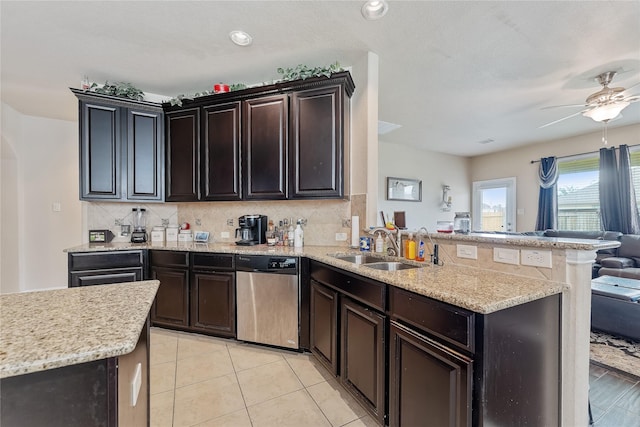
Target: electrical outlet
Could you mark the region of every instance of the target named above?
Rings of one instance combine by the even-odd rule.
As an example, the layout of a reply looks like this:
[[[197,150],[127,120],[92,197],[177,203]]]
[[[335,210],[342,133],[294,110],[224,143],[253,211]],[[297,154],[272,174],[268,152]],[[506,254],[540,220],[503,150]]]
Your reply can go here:
[[[122,226],[123,224],[123,219],[116,218],[114,221],[114,225],[118,226]]]
[[[473,259],[477,259],[477,248],[476,246],[468,245],[463,245],[457,244],[456,247],[457,253],[457,257],[462,258]]]
[[[345,228],[350,228],[351,226],[351,220],[349,219],[342,219],[342,227]]]
[[[195,220],[195,225],[200,226],[202,225],[201,221],[202,220],[198,218],[196,219]]]
[[[61,210],[61,203],[59,202],[53,202],[52,205],[52,211],[55,212],[60,212]]]
[[[233,226],[234,224],[234,220],[232,217],[231,219],[227,219],[226,221],[226,225],[229,226]]]
[[[338,241],[346,241],[347,239],[347,233],[336,233],[335,236],[335,240]]]
[[[524,250],[524,248],[521,252],[521,261],[522,265],[526,265],[538,267],[548,268],[552,268],[552,262],[551,251],[531,250]]]
[[[504,263],[508,264],[519,265],[519,250],[515,249],[498,248],[494,248],[494,258],[493,258],[495,262]]]
[[[163,227],[167,227],[169,224],[169,219],[163,219],[165,218],[161,219],[161,224]]]

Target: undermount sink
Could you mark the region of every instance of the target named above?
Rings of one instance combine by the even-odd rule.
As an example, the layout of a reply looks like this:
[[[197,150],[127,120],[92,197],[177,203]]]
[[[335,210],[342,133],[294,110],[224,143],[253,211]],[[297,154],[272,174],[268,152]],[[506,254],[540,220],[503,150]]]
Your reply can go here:
[[[379,263],[383,259],[378,257],[368,255],[360,254],[354,255],[347,255],[335,256],[335,258],[341,260],[357,264]]]
[[[365,265],[366,267],[380,270],[391,271],[395,271],[409,269],[420,268],[420,266],[398,262],[372,262]]]

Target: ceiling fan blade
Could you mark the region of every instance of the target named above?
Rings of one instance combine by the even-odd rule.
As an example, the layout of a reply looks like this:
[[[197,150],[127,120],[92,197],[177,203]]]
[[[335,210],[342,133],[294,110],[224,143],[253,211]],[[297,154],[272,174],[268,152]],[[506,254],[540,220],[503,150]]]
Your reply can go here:
[[[552,106],[542,107],[541,110],[552,109],[558,108],[573,107],[584,107],[587,105],[583,104],[569,104],[567,105],[556,105]]]
[[[541,129],[552,125],[568,119],[579,115],[589,110],[590,109],[585,109],[583,110],[578,112],[560,119],[556,120],[538,127],[538,129]]]

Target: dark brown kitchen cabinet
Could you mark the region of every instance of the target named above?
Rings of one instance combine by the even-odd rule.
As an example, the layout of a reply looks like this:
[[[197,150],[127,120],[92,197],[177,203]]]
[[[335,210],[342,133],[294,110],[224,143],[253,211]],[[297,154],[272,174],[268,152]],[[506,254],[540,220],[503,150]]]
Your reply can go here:
[[[321,363],[334,375],[338,375],[338,319],[339,301],[337,292],[324,286],[311,279],[310,286],[310,350]]]
[[[126,251],[94,252],[72,252],[68,254],[68,287],[74,287],[139,281],[146,278],[146,250],[128,250]]]
[[[341,360],[340,377],[342,384],[366,407],[374,414],[379,423],[384,424],[385,416],[385,378],[386,362],[385,351],[386,319],[384,315],[344,297],[341,303],[341,343],[340,356]]]
[[[175,326],[181,326],[185,327],[189,325],[189,253],[187,252],[153,250],[149,252],[151,279],[159,280],[160,284],[151,311],[151,320],[154,325]]]
[[[222,254],[193,252],[189,255],[191,260],[190,305],[190,320],[189,324],[191,330],[204,332],[219,336],[235,338],[236,334],[236,317],[235,268],[235,259],[233,254]]]
[[[441,344],[395,322],[391,322],[390,330],[389,373],[389,426],[410,426],[423,425],[425,420],[429,420],[429,425],[459,427],[471,425],[472,359],[460,354]]]
[[[80,200],[99,201],[162,201],[164,196],[164,148],[163,127],[164,115],[159,105],[155,103],[131,101],[104,95],[100,95],[72,89],[79,101],[80,179]]]
[[[244,199],[287,199],[288,143],[288,95],[276,95],[244,101],[244,117],[242,166],[244,182],[243,187]]]
[[[200,180],[199,167],[200,127],[200,108],[195,108],[166,113],[166,122],[166,201],[197,201],[199,197],[199,184]]]
[[[201,195],[200,200],[241,200],[240,164],[241,142],[241,101],[219,105],[207,106],[202,108],[203,119],[201,161]]]
[[[341,198],[344,194],[344,139],[349,133],[349,97],[345,95],[340,84],[316,89],[292,92],[291,97],[291,106],[290,155],[291,159],[290,176],[290,198]]]

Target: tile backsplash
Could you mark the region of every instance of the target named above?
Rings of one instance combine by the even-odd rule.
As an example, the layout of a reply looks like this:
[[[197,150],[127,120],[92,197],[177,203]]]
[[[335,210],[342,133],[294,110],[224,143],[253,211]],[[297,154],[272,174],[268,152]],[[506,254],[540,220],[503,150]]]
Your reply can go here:
[[[286,218],[306,219],[307,224],[304,228],[306,245],[316,245],[348,246],[350,242],[350,227],[342,227],[343,219],[350,219],[353,214],[363,216],[366,210],[366,195],[352,195],[350,200],[321,200],[275,201],[211,202],[183,203],[153,203],[143,204],[121,203],[103,203],[97,202],[87,203],[87,229],[109,229],[117,236],[114,241],[127,241],[128,237],[120,237],[120,227],[116,224],[116,220],[128,225],[132,223],[131,209],[137,207],[147,208],[147,227],[149,231],[152,226],[162,225],[163,220],[168,220],[172,224],[190,223],[192,229],[210,232],[210,242],[235,242],[235,230],[238,226],[238,217],[247,214],[263,214],[274,220],[275,224]],[[336,233],[346,233],[348,241],[336,241]],[[220,237],[223,232],[230,233],[228,238]],[[232,220],[234,225],[227,225],[227,220]]]

